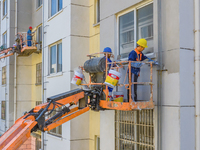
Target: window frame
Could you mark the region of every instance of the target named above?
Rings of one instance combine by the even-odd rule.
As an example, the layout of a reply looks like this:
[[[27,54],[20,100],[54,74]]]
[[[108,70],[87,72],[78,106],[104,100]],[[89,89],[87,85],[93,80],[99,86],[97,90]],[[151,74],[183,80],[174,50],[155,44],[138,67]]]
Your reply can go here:
[[[49,4],[50,4],[49,7],[49,18],[53,17],[54,16],[61,11],[62,11],[63,7],[63,0],[55,0],[57,5],[56,10],[56,11],[53,15],[52,12],[52,0],[48,0],[50,1]],[[62,7],[59,11],[59,2],[62,1]]]
[[[8,79],[6,77],[7,73],[7,69],[5,65],[3,68],[2,66],[2,85],[6,85],[6,80]]]
[[[42,83],[42,62],[38,63],[36,65],[36,81],[35,85],[41,85]],[[40,72],[40,77],[39,75],[38,77],[38,72]],[[39,77],[41,78],[41,80],[40,78],[41,82],[39,82]],[[41,69],[38,69],[38,65],[40,68]]]
[[[95,13],[94,20],[94,24],[99,24],[100,22],[100,0],[95,0],[94,13],[95,11],[94,15]]]
[[[7,15],[8,11],[7,9],[8,9],[8,0],[3,0],[3,9],[2,10],[3,10],[3,13],[2,14],[3,14],[3,17]],[[6,4],[6,10],[4,5],[4,2]],[[6,2],[6,3],[5,2]],[[6,11],[6,12],[5,12]]]
[[[6,49],[7,48],[7,31],[3,33],[3,49]],[[6,37],[4,37],[5,35]]]
[[[146,147],[150,149],[155,150],[155,126],[154,113],[155,115],[154,109],[150,109],[146,110],[139,110],[129,111],[115,110],[115,149],[118,150],[124,146],[131,144],[131,147],[135,149],[140,149]]]
[[[48,131],[47,133],[54,136],[61,137],[62,137],[62,130],[62,125],[58,126],[57,127],[53,129]],[[51,113],[50,116],[51,117],[56,114],[56,111],[58,111],[62,109],[62,107],[60,107],[58,108]],[[52,131],[56,130],[56,132],[60,130],[61,132],[61,133],[56,133]]]
[[[1,118],[2,120],[6,120],[6,101],[1,101]],[[4,117],[2,111],[2,110],[4,110]],[[4,104],[4,109],[3,106],[3,102]]]
[[[49,71],[49,75],[57,74],[62,72],[63,71],[63,67],[62,66],[61,71],[58,72],[58,45],[63,43],[61,42],[63,41],[59,41],[49,46],[49,68],[48,66],[49,70],[48,73]],[[56,57],[55,55],[56,59],[56,71],[52,73],[51,72],[51,47],[54,47],[52,46],[56,46]],[[62,64],[63,66],[63,61],[62,56],[64,55],[61,55],[61,58]],[[62,49],[63,49],[62,47],[61,51],[62,53]]]
[[[148,2],[144,3],[143,3],[135,6],[121,13],[117,14],[117,55],[120,55],[120,40],[119,42],[120,38],[120,27],[119,22],[120,24],[119,19],[120,17],[133,11],[134,11],[134,48],[138,47],[137,46],[137,42],[136,42],[138,37],[137,24],[137,11],[142,8],[151,4],[153,4],[153,33],[154,37],[153,35],[154,38],[153,43],[155,43],[155,35],[154,24],[155,26],[154,21],[154,5],[153,1]],[[154,47],[153,45],[154,49],[152,53],[150,53],[144,54],[147,56],[152,58],[155,52],[155,45]],[[127,60],[128,58],[129,57],[125,57],[120,60]]]
[[[36,9],[40,8],[43,4],[43,0],[37,0],[36,3]]]

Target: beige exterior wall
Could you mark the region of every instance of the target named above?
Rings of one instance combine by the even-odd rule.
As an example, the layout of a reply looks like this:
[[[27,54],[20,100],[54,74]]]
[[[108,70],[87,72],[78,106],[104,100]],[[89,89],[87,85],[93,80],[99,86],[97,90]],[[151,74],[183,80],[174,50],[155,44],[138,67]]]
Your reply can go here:
[[[93,53],[100,52],[100,24],[96,24],[96,20],[95,22],[96,18],[95,16],[96,8],[96,0],[90,0],[90,43],[89,41],[90,45],[90,54]]]

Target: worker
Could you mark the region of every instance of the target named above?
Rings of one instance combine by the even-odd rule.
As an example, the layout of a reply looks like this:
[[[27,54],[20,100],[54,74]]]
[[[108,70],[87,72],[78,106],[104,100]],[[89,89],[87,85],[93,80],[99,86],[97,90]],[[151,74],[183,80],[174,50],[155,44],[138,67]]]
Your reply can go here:
[[[129,53],[128,61],[144,61],[142,60],[148,59],[148,60],[153,62],[154,64],[158,64],[157,61],[153,61],[153,60],[145,56],[142,52],[144,49],[148,47],[147,44],[147,43],[146,39],[142,39],[144,38],[137,40],[137,47]],[[144,64],[142,63],[131,63],[131,81],[132,83],[132,78],[134,79],[134,82],[137,82],[138,78],[140,74],[140,67]],[[134,84],[134,100],[137,101],[137,84]],[[128,96],[129,99],[129,89],[127,94]],[[135,77],[132,77],[133,75]]]
[[[28,31],[27,32],[27,46],[32,46],[32,35],[33,37],[32,27],[30,26]]]
[[[105,47],[107,48],[104,48],[103,52],[106,52],[111,54],[107,54],[107,60],[110,64],[112,62],[110,58],[111,56],[112,51],[110,47]],[[109,95],[110,99],[110,101],[113,100],[112,94],[113,88],[112,88],[108,86]],[[111,67],[111,64],[108,65],[108,71]],[[106,60],[106,53],[104,53],[104,56]]]

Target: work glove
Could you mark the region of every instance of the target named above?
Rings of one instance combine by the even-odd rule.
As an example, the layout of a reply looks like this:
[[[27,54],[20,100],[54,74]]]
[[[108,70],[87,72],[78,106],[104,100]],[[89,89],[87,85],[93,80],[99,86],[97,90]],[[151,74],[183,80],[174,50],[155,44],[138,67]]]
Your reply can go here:
[[[144,65],[144,63],[140,63],[132,62],[131,65],[132,67],[139,68],[143,65]]]
[[[159,63],[158,62],[153,60],[149,58],[146,58],[150,61],[147,62],[152,62],[153,65],[159,65]]]

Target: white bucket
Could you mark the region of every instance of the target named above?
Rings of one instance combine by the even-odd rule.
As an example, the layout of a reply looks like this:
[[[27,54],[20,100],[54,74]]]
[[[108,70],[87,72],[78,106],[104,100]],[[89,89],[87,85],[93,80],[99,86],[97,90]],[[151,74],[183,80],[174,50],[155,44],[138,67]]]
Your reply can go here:
[[[117,102],[123,102],[124,94],[122,91],[117,91],[119,92],[113,92],[114,97],[114,101]]]
[[[121,76],[121,73],[118,72],[114,70],[110,70],[106,78],[106,81],[103,83],[112,88],[114,88],[116,86]]]
[[[84,77],[84,75],[76,71],[75,70],[74,75],[72,79],[71,83],[75,85],[80,85]]]
[[[111,101],[112,93],[113,92],[109,92],[108,97],[108,101]]]

